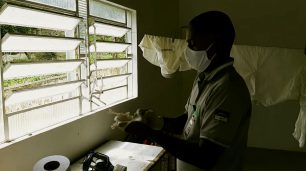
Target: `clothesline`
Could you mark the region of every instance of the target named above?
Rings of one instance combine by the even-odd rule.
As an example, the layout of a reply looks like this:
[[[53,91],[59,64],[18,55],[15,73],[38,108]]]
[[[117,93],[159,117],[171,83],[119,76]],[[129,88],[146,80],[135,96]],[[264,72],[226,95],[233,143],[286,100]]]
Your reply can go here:
[[[253,101],[255,101],[265,106],[270,106],[287,100],[291,100],[295,99],[300,101],[300,111],[295,125],[295,129],[293,135],[295,139],[299,141],[299,146],[303,147],[305,143],[306,125],[306,60],[303,49],[294,49],[271,47],[266,47],[242,45],[234,45],[231,52],[231,55],[234,59],[234,66],[244,79],[249,89]],[[174,39],[167,37],[154,36],[150,35],[145,35],[142,40],[139,46],[142,49],[144,58],[154,65],[161,67],[161,74],[165,77],[171,77],[171,75],[178,71],[183,71],[191,69],[185,59],[184,52],[187,46],[186,40],[182,39]]]

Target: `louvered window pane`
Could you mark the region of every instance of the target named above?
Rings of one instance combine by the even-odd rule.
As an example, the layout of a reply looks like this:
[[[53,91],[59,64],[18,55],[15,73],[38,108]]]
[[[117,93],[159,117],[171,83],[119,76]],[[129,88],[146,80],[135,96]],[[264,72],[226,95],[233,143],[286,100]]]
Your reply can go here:
[[[94,97],[93,100],[96,101],[96,103],[102,102],[102,104],[107,105],[112,104],[118,102],[119,102],[128,98],[127,90],[127,86],[122,86],[124,87],[121,87],[113,89],[106,91],[105,91],[100,95],[95,95],[95,99]],[[96,109],[102,107],[100,106],[95,106]],[[98,101],[97,99],[98,97]]]
[[[29,133],[45,128],[74,117],[78,116],[80,112],[79,104],[79,99],[77,98],[72,100],[71,100],[60,103],[54,104],[56,105],[47,106],[40,108],[21,113],[17,115],[9,116],[8,121],[9,119],[9,128],[10,132],[9,135],[11,139],[17,138],[25,134]]]
[[[125,23],[126,21],[126,19],[125,10],[103,3],[100,2],[95,0],[90,0],[90,15],[101,18],[105,19],[122,23]]]
[[[97,68],[93,63],[90,67],[91,70],[94,70],[98,69],[96,70],[111,68],[118,68],[122,67],[127,64],[130,60],[128,59],[124,59],[120,60],[99,60],[95,63],[97,63]]]
[[[11,1],[2,6],[0,13],[0,21],[2,34],[1,45],[3,69],[1,70],[3,78],[1,84],[3,101],[0,107],[4,107],[0,114],[0,143],[11,140],[62,122],[100,108],[106,108],[118,103],[137,97],[137,67],[137,54],[136,11],[116,5],[106,1],[92,0],[79,2],[79,8],[76,9],[77,4],[75,0],[27,0],[25,1]],[[85,49],[90,51],[87,58],[86,54]],[[83,23],[89,21],[88,26]],[[89,11],[89,16],[85,15]],[[83,16],[81,18],[75,16]]]
[[[90,51],[92,52],[96,51],[97,52],[109,52],[113,53],[118,52],[122,52],[126,50],[130,45],[131,44],[123,43],[119,43],[103,42],[97,42],[96,44],[96,50],[94,45],[92,45],[90,47]]]
[[[8,34],[8,33],[3,37],[2,42],[2,51],[5,52],[64,52],[68,51],[75,50],[80,43],[81,43],[81,39],[66,38],[50,37],[24,35],[12,34]]]
[[[50,86],[34,89],[26,90],[17,92],[13,92],[13,94],[6,98],[5,103],[7,105],[15,104],[18,103],[31,100],[33,99],[37,99],[43,97],[52,96],[63,93],[73,91],[80,86],[83,81],[76,81],[70,83],[52,86]]]
[[[54,30],[60,30],[64,31],[67,30],[73,30],[77,26],[80,21],[80,18],[57,14],[57,13],[46,12],[41,10],[32,9],[27,7],[22,7],[14,5],[8,4],[7,4],[1,8],[2,10],[0,16],[0,24],[9,25],[14,25],[28,27],[42,28]]]
[[[9,65],[5,70],[3,75],[4,79],[9,79],[26,77],[38,75],[45,75],[59,73],[65,73],[74,71],[78,67],[79,67],[82,62],[82,60],[73,60],[69,61],[64,61],[48,62],[44,63],[40,62],[36,63],[14,63]]]
[[[92,85],[95,86],[95,90],[101,91],[109,89],[116,87],[128,86],[127,85],[128,83],[127,78],[132,75],[130,74],[126,74],[122,75],[106,77],[103,77],[97,80],[97,81],[96,85]]]
[[[76,9],[76,0],[28,0],[26,1],[30,1],[43,4],[46,5],[48,5],[56,7],[65,9],[75,11]]]
[[[111,36],[116,37],[121,37],[125,35],[130,30],[129,28],[125,28],[111,25],[109,25],[101,23],[95,23],[94,25],[89,27],[89,33],[91,34],[95,34],[94,29],[96,29],[96,34],[101,35]]]
[[[127,85],[127,79],[129,75],[130,77],[130,74],[126,75],[121,75],[117,76],[107,77],[100,79],[102,80],[101,83],[103,87],[103,90],[122,86]]]

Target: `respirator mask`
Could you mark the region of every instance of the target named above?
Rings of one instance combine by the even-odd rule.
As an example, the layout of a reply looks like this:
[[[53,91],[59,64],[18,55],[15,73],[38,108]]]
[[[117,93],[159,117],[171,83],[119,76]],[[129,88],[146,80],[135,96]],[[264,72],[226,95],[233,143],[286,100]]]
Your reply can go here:
[[[214,44],[212,43],[211,43],[206,50],[202,50],[198,51],[193,50],[187,46],[187,47],[185,51],[185,57],[187,62],[191,67],[199,72],[201,72],[208,68],[208,67],[213,59],[216,55],[215,53],[211,58],[210,60],[208,57],[207,52],[211,47]]]

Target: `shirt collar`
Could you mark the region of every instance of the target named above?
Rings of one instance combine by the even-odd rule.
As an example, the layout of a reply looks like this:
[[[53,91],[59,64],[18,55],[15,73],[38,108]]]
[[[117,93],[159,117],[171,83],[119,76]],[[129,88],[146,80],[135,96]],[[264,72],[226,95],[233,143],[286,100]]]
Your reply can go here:
[[[205,79],[205,80],[209,80],[213,78],[218,72],[228,67],[233,65],[233,60],[232,60],[228,62],[224,64],[223,64],[220,66],[209,72],[206,72],[204,71],[198,74],[198,81],[201,81]]]

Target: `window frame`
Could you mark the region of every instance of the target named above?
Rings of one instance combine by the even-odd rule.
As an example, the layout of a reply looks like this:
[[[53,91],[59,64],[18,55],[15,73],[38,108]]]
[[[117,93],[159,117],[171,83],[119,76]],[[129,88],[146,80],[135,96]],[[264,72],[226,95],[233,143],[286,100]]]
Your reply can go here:
[[[65,31],[65,38],[70,39],[82,39],[82,43],[78,45],[74,55],[76,58],[73,60],[82,61],[82,65],[78,66],[79,77],[76,81],[84,81],[84,84],[81,84],[80,89],[79,96],[49,103],[23,110],[9,113],[6,113],[6,108],[4,95],[3,76],[4,71],[2,67],[0,75],[1,89],[0,93],[2,112],[1,116],[4,134],[4,139],[0,141],[0,145],[6,142],[10,142],[23,137],[27,137],[33,133],[36,132],[46,131],[50,129],[50,125],[34,131],[25,133],[21,136],[12,138],[10,136],[9,123],[8,118],[22,113],[38,109],[56,104],[64,103],[66,101],[80,97],[80,113],[75,117],[58,122],[54,125],[51,125],[53,128],[77,119],[80,119],[87,115],[93,114],[113,106],[133,99],[138,97],[137,48],[137,34],[136,11],[132,9],[110,2],[103,0],[97,0],[100,2],[125,10],[126,21],[125,25],[108,20],[100,19],[97,20],[105,22],[104,24],[129,29],[129,33],[125,33],[125,35],[129,41],[128,43],[121,43],[129,46],[128,53],[126,53],[126,58],[121,58],[124,60],[130,60],[127,63],[128,72],[123,74],[107,76],[103,77],[109,79],[122,76],[127,78],[126,90],[127,98],[116,101],[106,105],[92,109],[92,94],[97,94],[97,92],[90,92],[92,82],[90,81],[91,67],[89,59],[90,55],[89,29],[90,25],[89,21],[92,16],[88,15],[85,17],[79,17],[81,12],[80,9],[80,5],[86,1],[87,9],[87,13],[89,14],[90,1],[82,0],[76,0],[76,10],[73,11],[56,7],[29,1],[25,1],[21,3],[12,3],[15,5],[27,8],[49,12],[59,13],[59,15],[65,15],[73,17],[82,18],[76,29],[77,35],[72,38],[67,36]],[[89,110],[84,110],[84,101],[89,101]],[[81,31],[82,26],[86,31],[86,35],[82,38]],[[105,89],[104,91],[110,91],[114,89],[125,87],[121,85],[122,86]],[[1,38],[0,47],[0,56],[3,57],[2,46],[2,40]],[[37,90],[45,86],[36,86]],[[1,59],[0,65],[3,66],[3,59]],[[67,84],[74,81],[72,80],[67,82]],[[51,36],[41,36],[44,37],[53,37]],[[66,53],[66,60],[67,58],[67,51]],[[29,62],[32,64],[36,62]]]

